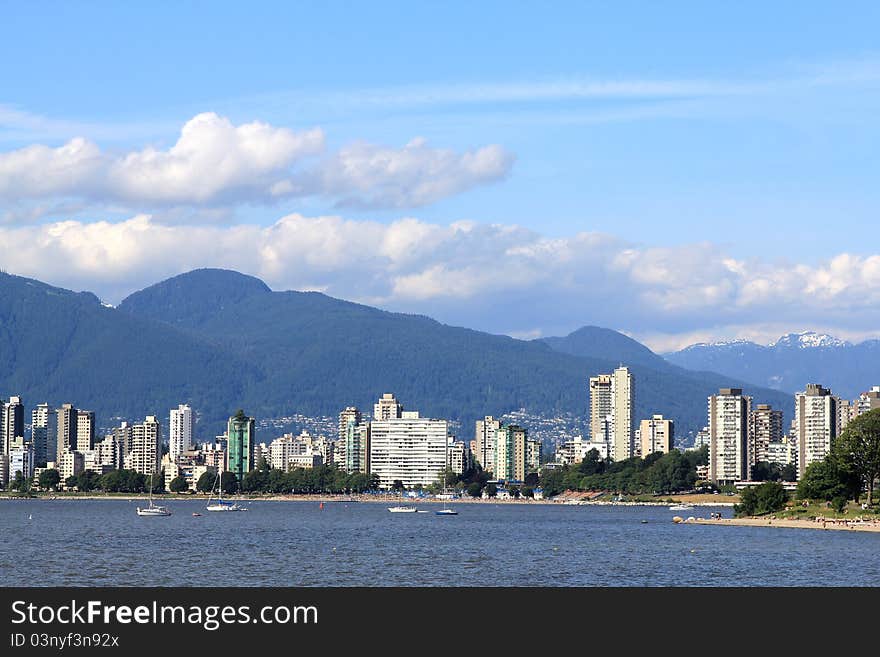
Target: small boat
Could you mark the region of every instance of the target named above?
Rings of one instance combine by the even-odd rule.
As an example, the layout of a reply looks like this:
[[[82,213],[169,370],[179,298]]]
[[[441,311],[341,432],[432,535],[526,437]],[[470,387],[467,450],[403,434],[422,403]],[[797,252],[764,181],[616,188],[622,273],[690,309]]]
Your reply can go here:
[[[452,515],[458,515],[458,512],[448,507],[446,500],[451,498],[451,495],[447,491],[445,482],[444,480],[444,484],[443,495],[437,496],[444,500],[443,509],[435,511],[435,514],[443,516]]]
[[[388,507],[388,510],[393,513],[412,513],[417,512],[417,508],[410,506],[405,506],[401,505],[401,506]]]
[[[673,505],[668,507],[669,510],[674,511],[689,511],[694,509],[693,505],[685,504],[679,504]]]
[[[213,504],[210,497],[206,506],[206,511],[217,512],[247,511],[248,509],[230,501],[222,499],[222,470],[218,472],[216,483],[218,492],[218,498]]]
[[[151,472],[149,482],[149,505],[145,508],[137,507],[136,511],[138,516],[152,517],[155,516],[168,516],[172,515],[170,510],[166,507],[158,505],[154,505],[152,498],[152,483],[153,475]]]
[[[193,512],[192,515],[194,517],[201,517],[202,514],[201,514],[197,512]]]

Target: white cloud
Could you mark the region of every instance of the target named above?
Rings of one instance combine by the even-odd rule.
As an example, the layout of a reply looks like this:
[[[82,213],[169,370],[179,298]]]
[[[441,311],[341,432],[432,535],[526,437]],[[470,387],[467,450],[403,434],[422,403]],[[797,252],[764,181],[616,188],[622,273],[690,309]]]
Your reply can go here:
[[[418,138],[397,149],[359,142],[344,147],[324,164],[311,178],[325,195],[340,198],[338,205],[369,208],[389,207],[394,208],[419,207],[468,190],[476,186],[500,180],[509,173],[514,160],[513,156],[498,145],[491,145],[462,153],[446,149],[430,148],[424,139]]]
[[[61,222],[40,225],[0,226],[1,243],[16,246],[0,252],[0,269],[67,287],[92,290],[114,304],[127,294],[169,276],[198,267],[226,267],[259,276],[275,289],[316,289],[335,296],[395,310],[427,314],[449,323],[517,335],[559,335],[588,323],[624,330],[662,351],[692,342],[742,337],[766,342],[790,331],[816,329],[852,340],[875,334],[880,318],[880,255],[840,254],[817,264],[739,261],[712,244],[683,245],[672,248],[642,247],[609,235],[587,232],[552,239],[514,225],[485,225],[463,222],[445,226],[407,217],[389,224],[348,220],[337,216],[307,217],[293,214],[270,225],[163,225],[142,214],[121,222]]]
[[[422,206],[506,176],[514,157],[497,144],[459,153],[448,149],[431,148],[419,138],[398,149],[359,142],[316,160],[325,150],[325,134],[319,128],[298,132],[260,122],[235,125],[228,119],[211,112],[199,114],[185,123],[175,144],[166,150],[152,146],[118,154],[102,150],[97,144],[79,136],[56,148],[37,144],[0,154],[0,202],[12,203],[36,199],[82,198],[97,203],[120,203],[139,210],[190,205],[233,205],[244,202],[269,203],[288,196],[323,196],[336,200],[340,205],[400,208]]]

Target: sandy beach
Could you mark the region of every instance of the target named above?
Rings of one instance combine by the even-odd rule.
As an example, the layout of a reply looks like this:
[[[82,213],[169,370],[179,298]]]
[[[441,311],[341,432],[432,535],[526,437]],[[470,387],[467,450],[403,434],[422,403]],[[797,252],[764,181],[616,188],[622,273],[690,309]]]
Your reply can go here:
[[[857,518],[851,519],[784,519],[768,517],[747,517],[745,518],[730,518],[712,519],[698,518],[690,522],[684,521],[679,524],[696,524],[734,526],[753,526],[807,529],[880,532],[880,519],[861,520]]]

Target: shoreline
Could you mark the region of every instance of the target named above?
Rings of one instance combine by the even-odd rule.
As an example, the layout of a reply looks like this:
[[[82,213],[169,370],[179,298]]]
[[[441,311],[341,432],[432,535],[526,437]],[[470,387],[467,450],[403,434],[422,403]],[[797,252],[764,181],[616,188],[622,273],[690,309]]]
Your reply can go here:
[[[615,501],[597,500],[577,500],[576,503],[563,500],[506,499],[456,498],[447,500],[432,498],[384,497],[370,496],[348,496],[292,494],[288,495],[271,495],[255,497],[233,496],[226,498],[232,501],[242,501],[342,503],[425,504],[447,503],[458,504],[511,504],[528,506],[533,505],[583,506],[630,506],[663,507],[682,502]],[[113,495],[65,495],[51,496],[43,495],[32,497],[0,496],[0,501],[104,501],[108,500],[131,501],[146,501],[149,497],[144,494],[115,494]],[[177,501],[206,501],[211,496],[205,495],[160,495],[153,498],[164,502]],[[734,502],[709,502],[701,501],[689,503],[695,507],[734,507]]]
[[[867,532],[880,532],[880,518],[871,520],[821,519],[814,520],[764,517],[748,517],[746,518],[730,518],[710,519],[700,518],[690,521],[683,521],[677,524],[691,524],[710,525],[767,527],[801,529],[858,531]]]

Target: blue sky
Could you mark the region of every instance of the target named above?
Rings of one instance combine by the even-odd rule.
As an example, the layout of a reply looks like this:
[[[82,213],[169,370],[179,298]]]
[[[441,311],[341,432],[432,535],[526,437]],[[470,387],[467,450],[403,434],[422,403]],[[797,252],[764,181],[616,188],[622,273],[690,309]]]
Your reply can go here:
[[[157,268],[131,258],[122,225],[147,215],[151,231],[178,231],[253,232],[255,260],[230,263],[262,276],[274,287],[310,288],[391,308],[432,314],[445,321],[522,336],[560,333],[591,323],[624,330],[660,349],[699,339],[747,337],[763,340],[788,330],[822,329],[855,339],[873,334],[877,247],[871,235],[879,200],[880,51],[876,37],[878,3],[736,3],[387,3],[3,2],[0,12],[0,228],[45,244],[26,262],[0,255],[0,267],[62,285],[92,289],[114,302],[140,285],[193,265],[224,265],[223,251],[204,261],[168,255]],[[130,168],[118,186],[103,182],[127,155],[172,151],[188,121],[207,112],[231,128],[258,123],[301,136],[316,128],[321,137],[291,144],[267,163],[244,158],[224,183],[197,196],[152,194],[134,186],[145,174]],[[420,259],[402,261],[397,252],[359,270],[330,250],[322,261],[296,250],[302,241],[328,247],[338,228],[312,243],[315,217],[338,216],[368,246],[382,227],[397,226]],[[104,262],[69,259],[66,267],[40,266],[40,254],[64,255],[46,242],[66,224],[117,226],[116,242],[101,245]],[[103,163],[67,182],[47,185],[45,156],[80,137]],[[287,215],[301,216],[290,251],[266,260],[266,231]],[[180,185],[211,176],[225,151],[218,147]],[[605,246],[589,258],[576,247],[582,234],[600,236]],[[550,298],[538,251],[554,259]],[[498,248],[496,258],[469,260],[464,252]],[[194,141],[196,149],[220,143],[213,130]],[[374,168],[405,153],[407,168]],[[498,259],[515,260],[525,247],[531,260],[522,267]],[[297,171],[281,188],[278,172],[289,167]],[[483,231],[455,232],[462,221]],[[623,309],[616,289],[633,300]],[[66,176],[77,160],[51,175]],[[561,248],[572,269],[560,268]],[[160,186],[173,186],[163,170]],[[486,274],[497,267],[501,282]]]

